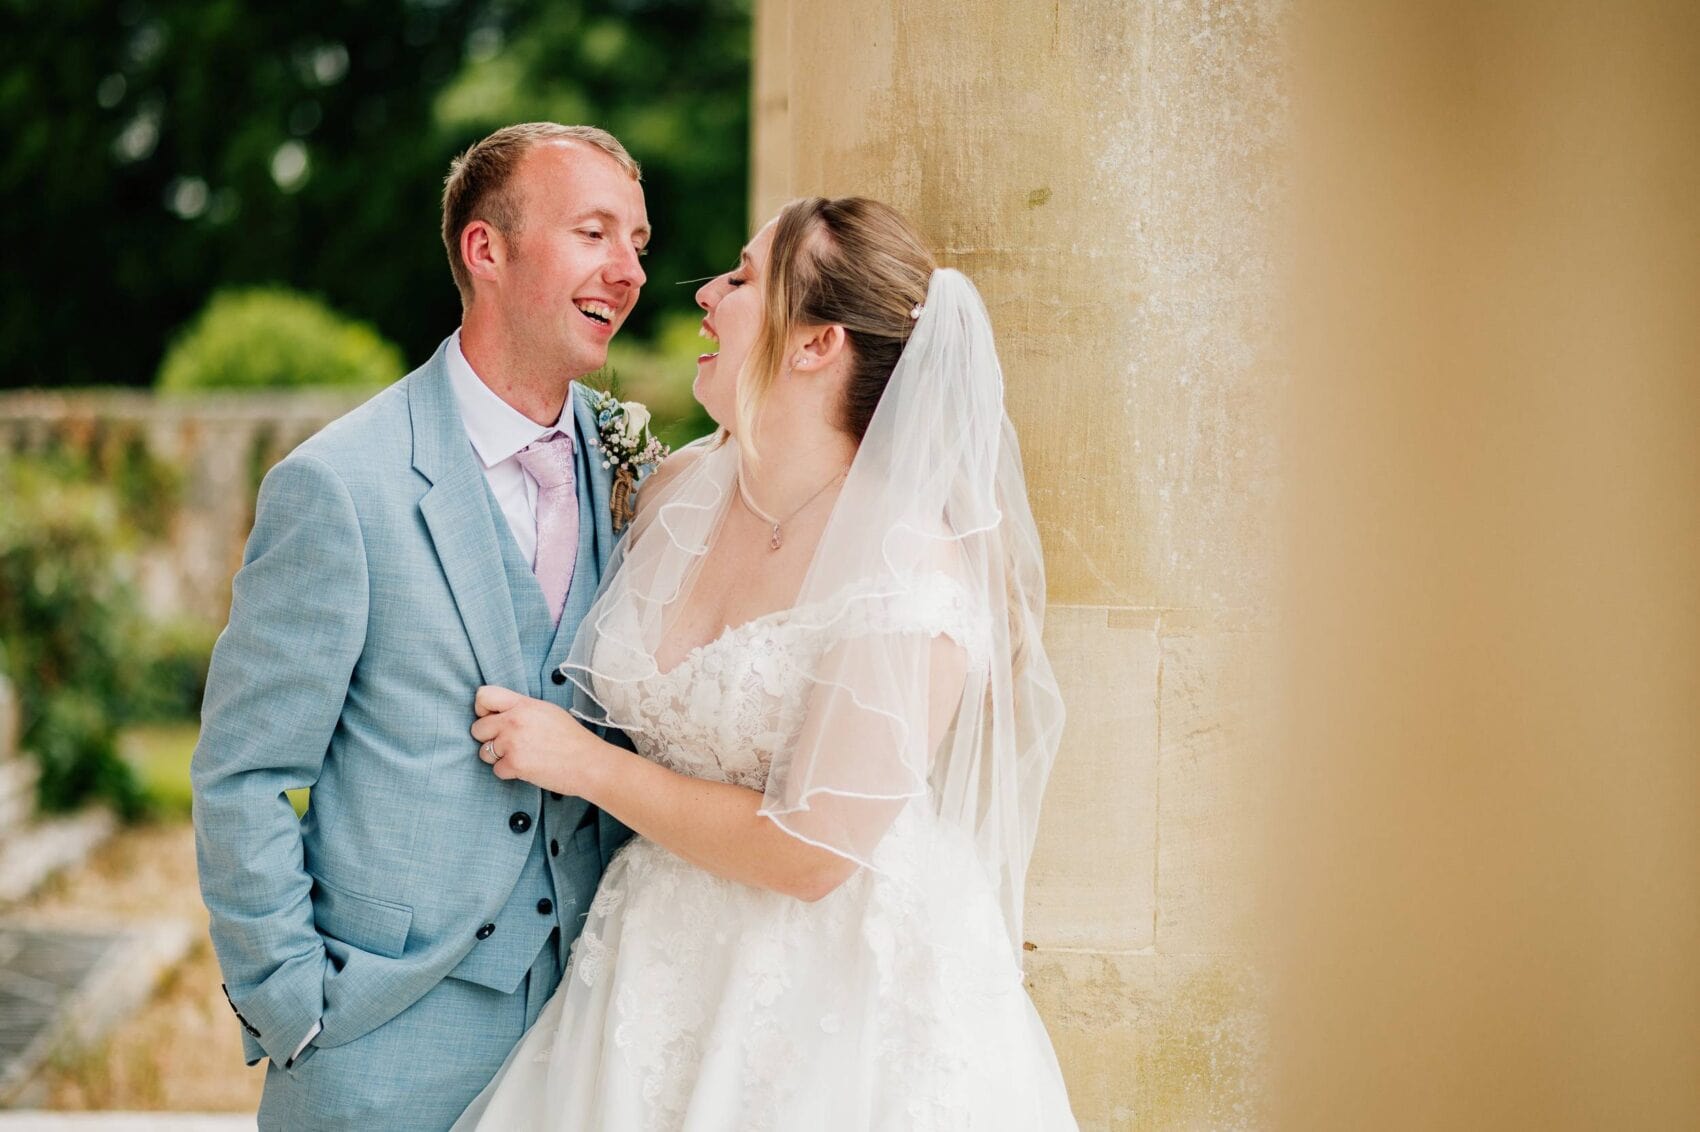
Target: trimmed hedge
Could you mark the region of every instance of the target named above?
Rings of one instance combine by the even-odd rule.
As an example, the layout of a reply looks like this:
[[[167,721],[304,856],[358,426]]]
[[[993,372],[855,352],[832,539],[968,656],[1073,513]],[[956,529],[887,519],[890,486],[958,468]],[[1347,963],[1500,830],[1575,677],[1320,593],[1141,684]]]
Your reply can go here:
[[[209,389],[272,389],[330,385],[380,387],[398,380],[404,373],[403,353],[368,324],[342,316],[316,299],[279,286],[218,292],[173,343],[163,361],[155,384],[163,391],[182,392]]]

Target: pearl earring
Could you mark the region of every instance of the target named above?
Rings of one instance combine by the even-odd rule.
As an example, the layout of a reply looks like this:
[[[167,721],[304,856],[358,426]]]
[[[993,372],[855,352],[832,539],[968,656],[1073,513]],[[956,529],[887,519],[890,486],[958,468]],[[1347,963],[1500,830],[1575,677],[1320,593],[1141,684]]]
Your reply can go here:
[[[794,363],[794,368],[806,368],[808,361],[806,356],[799,356]]]

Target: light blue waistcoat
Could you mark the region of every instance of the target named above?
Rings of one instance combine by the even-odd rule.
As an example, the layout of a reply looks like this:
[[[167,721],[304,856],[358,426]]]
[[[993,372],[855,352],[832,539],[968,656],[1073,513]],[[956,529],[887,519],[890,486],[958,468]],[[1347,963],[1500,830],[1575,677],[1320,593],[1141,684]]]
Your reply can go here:
[[[559,921],[563,930],[558,942],[562,963],[592,898],[601,871],[596,851],[596,815],[582,799],[538,791],[538,806],[514,811],[509,829],[521,813],[533,826],[526,834],[532,847],[519,879],[500,913],[486,924],[494,927],[449,975],[512,994]],[[573,627],[583,615],[584,595],[595,587],[580,582],[595,564],[582,561],[589,551],[583,545],[563,611],[560,643],[536,575],[524,560],[493,495],[487,499],[514,607],[517,631],[530,682],[526,694],[568,706],[568,688],[552,683],[550,657],[570,646]],[[582,459],[577,473],[581,511],[590,506]],[[549,900],[551,913],[539,913],[539,900]],[[552,856],[549,851],[551,841],[558,847]]]

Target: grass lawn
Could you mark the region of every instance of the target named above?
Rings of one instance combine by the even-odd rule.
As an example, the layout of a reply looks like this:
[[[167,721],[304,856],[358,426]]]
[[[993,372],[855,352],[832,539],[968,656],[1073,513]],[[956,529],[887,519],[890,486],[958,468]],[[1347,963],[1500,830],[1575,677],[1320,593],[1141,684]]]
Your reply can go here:
[[[198,724],[195,720],[134,726],[125,730],[122,739],[124,758],[134,768],[149,799],[161,817],[188,817],[191,812],[190,761],[198,736]],[[298,816],[304,813],[307,805],[308,790],[304,789],[289,791],[289,798]]]

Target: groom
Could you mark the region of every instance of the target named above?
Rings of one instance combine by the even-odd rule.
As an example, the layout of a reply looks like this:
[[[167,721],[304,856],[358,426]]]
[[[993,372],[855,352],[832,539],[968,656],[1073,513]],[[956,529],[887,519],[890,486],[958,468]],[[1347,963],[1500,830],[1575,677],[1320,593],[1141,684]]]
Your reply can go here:
[[[576,379],[601,367],[646,278],[638,259],[650,234],[637,166],[616,139],[601,130],[536,123],[500,129],[453,162],[444,193],[443,236],[463,304],[463,323],[426,364],[299,447],[265,477],[226,629],[214,651],[192,771],[200,880],[217,953],[250,1063],[270,1057],[259,1118],[261,1129],[446,1129],[490,1079],[554,990],[605,863],[628,831],[580,799],[493,777],[470,736],[476,687],[495,684],[566,705],[570,690],[557,673],[613,548],[609,475],[590,449],[598,424]],[[284,791],[311,786],[309,810],[298,823]]]

